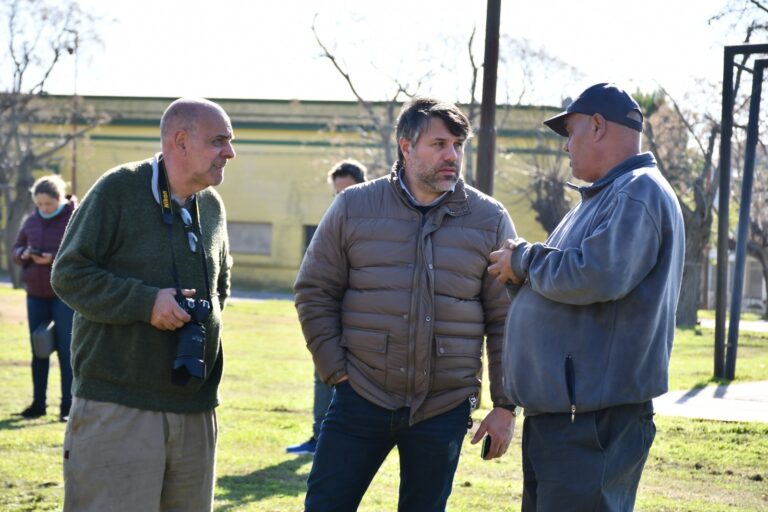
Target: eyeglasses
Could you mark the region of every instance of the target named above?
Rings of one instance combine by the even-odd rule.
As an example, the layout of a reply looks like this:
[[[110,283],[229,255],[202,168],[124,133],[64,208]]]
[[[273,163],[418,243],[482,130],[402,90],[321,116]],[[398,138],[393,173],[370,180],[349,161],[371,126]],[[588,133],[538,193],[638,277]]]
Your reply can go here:
[[[179,210],[181,219],[186,233],[190,250],[194,255],[196,252],[198,242],[198,238],[193,229],[193,224],[191,214],[186,208],[182,207]]]

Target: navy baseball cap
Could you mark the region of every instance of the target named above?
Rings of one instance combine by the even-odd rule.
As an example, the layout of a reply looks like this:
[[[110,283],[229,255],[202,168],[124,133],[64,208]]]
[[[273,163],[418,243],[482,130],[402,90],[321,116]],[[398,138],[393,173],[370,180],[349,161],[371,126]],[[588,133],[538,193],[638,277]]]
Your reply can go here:
[[[624,125],[637,131],[642,132],[643,127],[642,123],[643,115],[637,102],[624,90],[611,83],[599,83],[588,88],[562,112],[546,120],[544,124],[560,135],[568,138],[568,133],[565,128],[565,119],[569,114],[578,113],[589,115],[600,114],[607,120]],[[640,121],[629,117],[631,111],[639,114]]]

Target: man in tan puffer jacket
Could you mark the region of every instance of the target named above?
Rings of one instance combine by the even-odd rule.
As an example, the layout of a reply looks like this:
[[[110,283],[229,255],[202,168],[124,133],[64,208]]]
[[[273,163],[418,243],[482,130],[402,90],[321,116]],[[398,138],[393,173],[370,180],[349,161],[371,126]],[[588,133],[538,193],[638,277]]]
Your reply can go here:
[[[516,234],[510,217],[501,204],[464,183],[460,176],[464,145],[471,131],[467,118],[455,105],[428,98],[416,98],[404,107],[397,122],[398,160],[390,175],[350,188],[339,194],[321,222],[306,253],[295,284],[296,305],[304,334],[320,377],[336,389],[321,430],[304,504],[307,511],[355,511],[372,479],[390,450],[397,445],[402,469],[398,510],[436,511],[445,509],[470,414],[481,387],[483,342],[486,338],[493,409],[480,424],[472,443],[490,435],[489,459],[504,455],[514,430],[515,408],[503,394],[501,363],[502,336],[509,299],[503,286],[486,273],[487,255]]]

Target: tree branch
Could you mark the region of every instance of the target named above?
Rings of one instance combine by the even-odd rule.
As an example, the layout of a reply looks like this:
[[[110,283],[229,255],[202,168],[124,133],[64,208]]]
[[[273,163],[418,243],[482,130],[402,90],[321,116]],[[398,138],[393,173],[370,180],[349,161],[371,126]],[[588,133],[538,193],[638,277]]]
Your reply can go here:
[[[316,28],[317,13],[313,19],[312,30],[316,40],[323,52],[323,57],[327,58],[347,83],[351,91],[357,100],[364,108],[377,129],[380,127],[380,122],[371,104],[362,97],[358,92],[349,74],[341,66],[338,62],[334,54],[332,54],[320,38]]]
[[[704,146],[698,136],[692,124],[691,124],[683,113],[677,101],[662,87],[661,88],[662,92],[671,102],[677,115],[688,131],[689,133],[694,139],[702,154],[706,153],[705,152]]]
[[[749,3],[753,4],[757,9],[761,10],[766,13],[768,13],[768,8],[762,4],[763,3],[756,0],[749,0]]]

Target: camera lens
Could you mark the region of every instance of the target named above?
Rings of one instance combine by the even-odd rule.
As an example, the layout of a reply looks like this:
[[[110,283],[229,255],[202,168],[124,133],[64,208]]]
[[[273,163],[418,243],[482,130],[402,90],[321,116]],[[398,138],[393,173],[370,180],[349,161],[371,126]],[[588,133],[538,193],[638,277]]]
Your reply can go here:
[[[178,342],[171,377],[174,384],[182,386],[187,384],[192,379],[203,379],[205,375],[205,336],[206,332],[203,324],[209,317],[211,310],[210,302],[206,300],[196,300],[189,298],[180,298],[179,303],[180,307],[190,315],[192,320],[177,330]]]
[[[193,323],[188,323],[178,330],[178,343],[172,371],[172,383],[179,385],[185,385],[193,378],[203,379],[205,376],[205,363],[204,359],[205,351],[205,330],[204,326]]]

